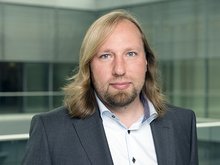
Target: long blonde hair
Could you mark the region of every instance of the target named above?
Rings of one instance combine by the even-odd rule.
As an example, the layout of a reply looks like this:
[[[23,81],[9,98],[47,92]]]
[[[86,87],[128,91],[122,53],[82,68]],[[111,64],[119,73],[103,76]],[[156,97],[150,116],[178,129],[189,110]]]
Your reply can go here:
[[[77,72],[74,76],[70,78],[70,83],[66,85],[63,89],[65,94],[64,101],[64,105],[68,108],[69,112],[72,117],[85,118],[93,114],[97,109],[97,103],[95,98],[93,85],[91,79],[90,63],[92,59],[97,52],[98,49],[103,43],[111,34],[118,23],[124,20],[128,20],[135,24],[139,30],[141,34],[144,46],[146,57],[148,63],[144,87],[143,87],[142,91],[146,96],[153,104],[159,116],[164,114],[166,107],[164,98],[161,92],[157,82],[157,66],[155,56],[152,51],[140,26],[136,19],[130,14],[126,11],[122,10],[117,10],[106,14],[98,19],[91,25],[86,34],[82,43],[80,51],[80,56],[79,67]]]

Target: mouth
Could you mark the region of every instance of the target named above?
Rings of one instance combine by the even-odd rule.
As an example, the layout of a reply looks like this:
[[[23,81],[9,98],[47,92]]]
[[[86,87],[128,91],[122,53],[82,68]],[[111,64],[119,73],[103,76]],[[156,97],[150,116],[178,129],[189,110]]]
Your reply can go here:
[[[131,84],[131,82],[117,82],[113,83],[109,83],[111,84],[109,85],[115,89],[120,90],[124,90],[128,88],[129,88],[129,87]]]

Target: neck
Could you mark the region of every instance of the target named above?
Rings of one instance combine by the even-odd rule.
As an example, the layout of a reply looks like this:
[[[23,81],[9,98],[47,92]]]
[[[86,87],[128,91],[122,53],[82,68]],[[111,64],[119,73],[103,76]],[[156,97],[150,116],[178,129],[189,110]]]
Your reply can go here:
[[[124,125],[128,128],[134,123],[142,116],[144,115],[144,108],[142,103],[139,97],[137,97],[133,102],[126,106],[122,107],[111,107],[110,109],[113,113],[117,115],[117,116]]]

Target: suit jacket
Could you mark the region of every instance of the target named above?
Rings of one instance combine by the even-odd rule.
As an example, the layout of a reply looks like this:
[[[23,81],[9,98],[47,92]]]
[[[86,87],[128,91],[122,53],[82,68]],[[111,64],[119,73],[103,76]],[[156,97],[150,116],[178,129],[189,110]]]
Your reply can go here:
[[[71,118],[68,114],[68,109],[61,107],[53,111],[46,113],[34,116],[31,123],[30,133],[30,137],[28,142],[25,156],[22,165],[113,165],[113,163],[108,145],[100,115],[98,110],[91,116],[85,119]],[[161,118],[155,119],[151,124],[152,133],[158,162],[158,165],[198,165],[197,146],[196,123],[194,113],[190,110],[169,106],[167,113]]]

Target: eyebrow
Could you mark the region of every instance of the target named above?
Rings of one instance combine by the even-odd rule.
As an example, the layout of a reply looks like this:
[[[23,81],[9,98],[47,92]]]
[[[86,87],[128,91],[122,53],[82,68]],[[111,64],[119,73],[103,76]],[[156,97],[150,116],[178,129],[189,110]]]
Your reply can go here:
[[[134,48],[131,47],[125,48],[125,53],[126,51],[135,50],[140,51],[141,49],[141,47],[139,46],[137,47],[132,47]],[[100,52],[113,52],[115,51],[109,48],[105,49],[104,49],[100,51],[97,51],[97,53]],[[144,50],[144,47],[143,48]]]

